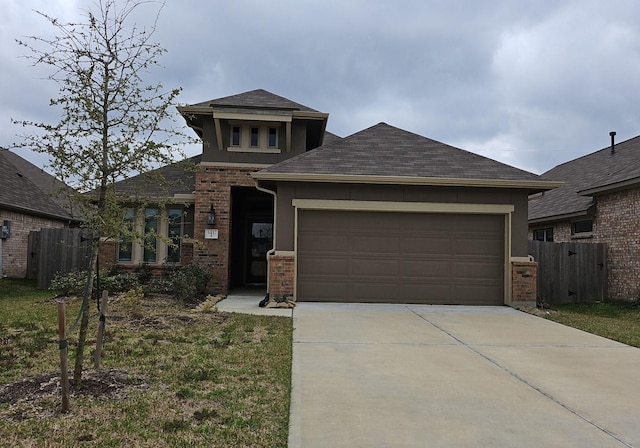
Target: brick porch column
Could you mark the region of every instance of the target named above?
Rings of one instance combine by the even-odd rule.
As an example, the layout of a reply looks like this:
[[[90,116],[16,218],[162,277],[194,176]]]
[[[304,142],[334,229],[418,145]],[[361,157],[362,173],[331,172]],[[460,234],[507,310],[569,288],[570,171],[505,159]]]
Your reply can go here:
[[[512,261],[512,306],[536,306],[537,292],[537,262],[527,261]]]
[[[268,257],[269,269],[269,295],[273,298],[280,298],[285,296],[289,297],[293,297],[294,293],[294,280],[295,258],[293,253],[279,254],[277,253]]]

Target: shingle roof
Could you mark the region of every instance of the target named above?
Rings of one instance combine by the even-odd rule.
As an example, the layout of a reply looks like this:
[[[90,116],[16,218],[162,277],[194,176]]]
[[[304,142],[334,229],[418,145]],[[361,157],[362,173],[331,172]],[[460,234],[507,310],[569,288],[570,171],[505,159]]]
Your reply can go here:
[[[313,109],[267,91],[263,89],[257,89],[251,91],[225,97],[202,102],[190,105],[190,106],[213,107],[222,107],[245,108],[254,109],[259,108],[274,109],[297,110],[311,112],[319,112]]]
[[[541,180],[537,175],[496,161],[383,123],[374,126],[332,143],[328,143],[319,148],[262,170],[258,175],[271,174],[316,174],[354,176],[383,176],[420,178],[493,180],[524,182],[537,182]]]
[[[5,207],[31,214],[41,215],[64,220],[74,220],[68,198],[63,194],[69,187],[65,184],[43,170],[32,164],[18,155],[4,148],[0,148],[0,207]]]
[[[558,189],[546,193],[543,197],[529,201],[529,221],[551,219],[569,215],[583,214],[595,203],[592,197],[579,194],[581,191],[593,189],[613,189],[622,183],[637,180],[640,184],[640,136],[615,144],[615,153],[611,154],[610,146],[598,151],[557,166],[541,175],[542,178],[549,180],[558,180],[566,183]]]
[[[116,183],[115,186],[117,194],[134,197],[139,196],[152,197],[172,197],[178,194],[192,194],[195,190],[195,172],[186,168],[183,162],[179,162],[142,174],[138,175]],[[186,160],[190,168],[200,163],[201,159],[201,154],[190,158]],[[162,176],[163,181],[158,183],[158,176]]]

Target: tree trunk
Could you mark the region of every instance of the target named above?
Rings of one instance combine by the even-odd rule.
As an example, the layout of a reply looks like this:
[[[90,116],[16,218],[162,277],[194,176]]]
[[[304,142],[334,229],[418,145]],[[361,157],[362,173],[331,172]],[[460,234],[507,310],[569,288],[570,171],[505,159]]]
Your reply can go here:
[[[82,374],[84,358],[84,350],[86,341],[86,337],[89,323],[89,305],[93,290],[93,282],[97,261],[99,246],[99,239],[93,239],[90,262],[87,272],[86,282],[83,295],[83,299],[81,307],[81,318],[75,362],[73,378],[74,387],[76,390],[81,388]]]

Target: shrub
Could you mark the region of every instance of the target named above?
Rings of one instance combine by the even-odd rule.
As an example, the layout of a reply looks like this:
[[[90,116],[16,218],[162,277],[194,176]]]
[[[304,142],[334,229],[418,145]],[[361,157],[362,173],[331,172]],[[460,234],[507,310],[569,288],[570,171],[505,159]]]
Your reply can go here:
[[[100,281],[100,289],[103,290],[105,289],[113,293],[125,291],[139,286],[139,282],[137,277],[135,275],[126,273],[122,273],[111,276],[101,276]]]
[[[166,291],[173,295],[177,299],[185,303],[196,303],[204,294],[211,275],[195,263],[191,263],[178,268],[169,273],[164,281]]]
[[[142,300],[144,297],[144,292],[142,287],[138,286],[127,291],[123,295],[123,301],[125,309],[127,309],[133,317],[142,317],[141,306]]]
[[[82,295],[86,282],[86,271],[73,271],[66,274],[57,273],[51,282],[49,289],[58,291],[62,294],[67,295]],[[139,286],[138,278],[134,274],[120,273],[112,274],[119,271],[104,270],[100,272],[100,281],[99,290],[107,290],[113,293],[120,292]],[[98,289],[98,277],[94,275],[94,288]]]
[[[153,271],[151,266],[147,262],[139,265],[134,269],[134,273],[137,277],[140,284],[148,284],[152,280],[153,276]]]
[[[49,289],[57,291],[64,295],[79,295],[83,292],[86,282],[86,271],[79,271],[75,270],[65,274],[57,273],[52,280]]]

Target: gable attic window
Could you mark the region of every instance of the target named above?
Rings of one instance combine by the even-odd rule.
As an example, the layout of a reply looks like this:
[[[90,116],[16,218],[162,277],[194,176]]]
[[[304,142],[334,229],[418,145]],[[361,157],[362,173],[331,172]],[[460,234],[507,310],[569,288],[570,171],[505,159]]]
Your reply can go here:
[[[593,230],[593,220],[586,220],[584,221],[578,221],[572,223],[572,235],[582,235],[586,236],[591,234]]]
[[[268,132],[268,147],[271,148],[276,148],[277,146],[277,136],[278,136],[277,132],[277,128],[273,127],[269,127]]]
[[[239,147],[241,144],[241,130],[240,126],[232,126],[231,139],[231,146]]]
[[[258,127],[251,127],[250,132],[250,146],[253,147],[258,147],[259,145],[259,139],[260,135]]]
[[[268,122],[264,124],[265,125],[254,122],[246,124],[231,124],[230,129],[230,144],[226,151],[233,152],[263,153],[274,154],[282,153],[279,147],[279,126],[273,122]]]
[[[533,231],[533,239],[539,241],[553,242],[553,228],[545,228],[543,229],[537,229]]]

